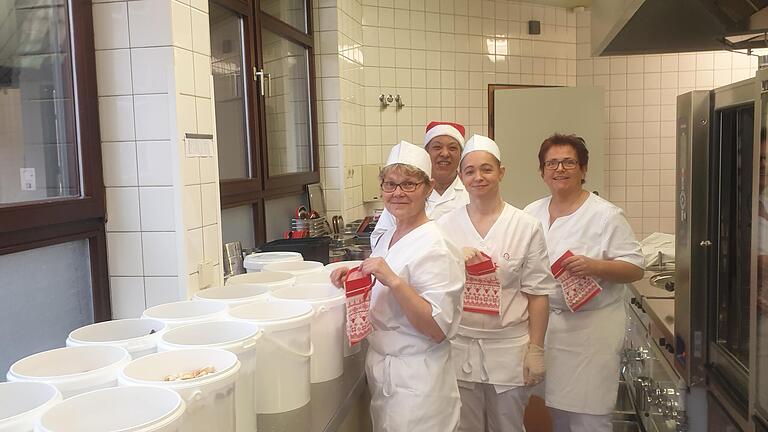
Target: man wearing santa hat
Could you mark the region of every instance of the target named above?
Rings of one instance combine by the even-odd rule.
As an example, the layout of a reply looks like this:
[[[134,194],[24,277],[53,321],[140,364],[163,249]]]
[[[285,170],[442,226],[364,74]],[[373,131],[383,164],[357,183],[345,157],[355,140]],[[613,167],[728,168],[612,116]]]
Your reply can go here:
[[[464,186],[458,176],[458,167],[464,142],[465,128],[458,123],[433,121],[427,125],[424,140],[424,148],[429,153],[432,165],[432,176],[435,181],[434,189],[427,199],[426,208],[426,215],[433,220],[437,220],[455,208],[463,206],[469,203],[469,197]],[[395,220],[388,211],[384,210],[380,217],[374,230],[371,235],[371,245],[375,246],[382,234],[395,225]]]

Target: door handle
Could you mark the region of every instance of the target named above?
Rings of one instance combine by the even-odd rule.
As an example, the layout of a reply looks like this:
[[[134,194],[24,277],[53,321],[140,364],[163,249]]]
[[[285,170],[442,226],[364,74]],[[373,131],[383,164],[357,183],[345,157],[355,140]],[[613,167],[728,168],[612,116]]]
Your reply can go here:
[[[712,244],[713,243],[709,240],[704,240],[700,242],[700,246],[703,247],[710,247]]]
[[[257,70],[256,67],[253,67],[253,77],[254,81],[258,81],[261,96],[271,97],[271,74],[265,72],[261,69]]]

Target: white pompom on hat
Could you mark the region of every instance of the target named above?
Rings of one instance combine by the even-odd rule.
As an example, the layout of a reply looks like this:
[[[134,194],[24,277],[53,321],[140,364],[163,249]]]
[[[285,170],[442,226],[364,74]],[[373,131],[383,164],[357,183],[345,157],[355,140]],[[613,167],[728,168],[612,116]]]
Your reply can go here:
[[[414,145],[405,141],[400,141],[400,143],[394,146],[391,150],[385,166],[389,166],[395,164],[406,164],[419,169],[425,173],[431,179],[432,168],[432,164],[430,156],[424,149]]]
[[[438,136],[449,136],[457,140],[462,147],[464,146],[465,127],[460,124],[451,122],[445,122],[431,121],[426,127],[424,142],[424,146],[426,147],[432,139]]]
[[[500,150],[495,141],[485,136],[475,134],[467,140],[461,155],[461,160],[463,160],[466,155],[474,151],[485,151],[493,155],[499,162],[501,161]]]

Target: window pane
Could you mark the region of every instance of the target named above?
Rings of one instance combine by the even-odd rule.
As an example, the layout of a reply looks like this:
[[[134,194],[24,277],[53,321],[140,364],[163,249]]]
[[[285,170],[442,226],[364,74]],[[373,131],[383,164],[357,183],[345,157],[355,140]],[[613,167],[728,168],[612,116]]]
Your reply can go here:
[[[306,48],[286,40],[267,30],[263,30],[263,55],[265,72],[269,73],[268,94],[266,101],[266,120],[269,176],[312,171],[311,133],[308,70],[308,52]]]
[[[305,0],[260,0],[260,7],[262,11],[306,33],[307,33]]]
[[[0,286],[3,300],[0,305],[0,381],[4,381],[8,368],[16,360],[37,352],[64,346],[69,331],[94,322],[91,280],[91,271],[88,239],[71,242],[0,256]]]
[[[250,205],[235,207],[221,210],[222,222],[222,231],[223,245],[231,242],[240,241],[243,249],[251,249],[255,248],[255,239],[253,215],[253,207]]]
[[[246,100],[244,94],[244,56],[242,32],[242,18],[237,14],[214,3],[209,3],[209,12],[211,43],[211,58],[215,97],[216,125],[220,179],[245,178],[249,176],[249,147],[247,129]]]
[[[78,154],[75,136],[75,120],[70,45],[66,3],[53,0],[19,0],[1,2],[0,23],[0,206],[59,197],[74,197],[80,195]]]

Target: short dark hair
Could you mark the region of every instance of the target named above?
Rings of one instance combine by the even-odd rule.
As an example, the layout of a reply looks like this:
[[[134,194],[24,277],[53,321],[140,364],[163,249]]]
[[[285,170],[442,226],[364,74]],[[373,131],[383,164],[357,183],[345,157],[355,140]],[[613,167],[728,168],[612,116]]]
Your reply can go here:
[[[575,150],[580,167],[587,166],[589,161],[589,153],[584,139],[574,134],[565,134],[555,133],[544,140],[541,145],[538,155],[539,165],[539,170],[543,173],[545,160],[545,156],[549,149],[555,146],[570,146]]]

